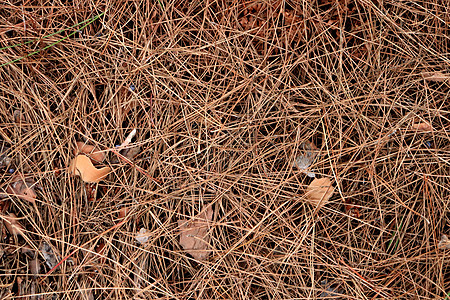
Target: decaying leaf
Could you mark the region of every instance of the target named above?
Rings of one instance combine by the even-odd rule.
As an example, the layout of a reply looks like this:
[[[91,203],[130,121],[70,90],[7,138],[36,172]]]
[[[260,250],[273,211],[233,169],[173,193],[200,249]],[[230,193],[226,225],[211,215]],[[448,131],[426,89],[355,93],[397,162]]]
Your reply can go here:
[[[106,262],[106,258],[104,257],[106,248],[105,249],[106,244],[102,241],[100,241],[95,248],[95,252],[99,254],[98,258],[100,263],[104,263]]]
[[[424,73],[422,74],[424,79],[426,80],[438,82],[442,82],[447,80],[450,79],[450,74],[445,74],[439,71],[432,73]]]
[[[323,290],[318,296],[318,298],[337,299],[337,297],[338,297],[344,294],[343,290],[342,290],[337,287],[333,287],[327,280],[324,280],[320,282],[320,285]]]
[[[294,163],[295,166],[302,171],[306,172],[306,174],[310,177],[315,177],[315,173],[308,171],[309,168],[312,164],[316,158],[318,154],[319,153],[317,148],[313,143],[309,142],[303,142],[300,146],[300,154],[296,159]]]
[[[427,122],[423,122],[421,123],[417,123],[412,125],[413,130],[422,131],[433,131],[433,129],[432,125]]]
[[[12,158],[9,156],[10,150],[6,145],[2,144],[0,147],[0,168],[8,167],[11,163],[12,162]]]
[[[103,152],[95,146],[86,144],[86,143],[78,141],[77,143],[76,141],[76,149],[74,154],[76,155],[80,153],[84,154],[88,154],[91,159],[95,162],[101,162],[105,159],[106,155],[105,152]]]
[[[331,181],[327,178],[323,178],[317,179],[316,177],[307,188],[306,193],[306,197],[309,202],[319,208],[323,207],[328,202],[329,198],[333,195],[334,191],[334,187],[332,186]]]
[[[25,178],[25,179],[20,176],[16,176],[12,179],[12,183],[7,187],[7,193],[14,195],[21,199],[28,201],[32,203],[35,203],[37,195],[36,196],[35,188],[36,184],[32,178]]]
[[[14,213],[10,213],[9,215],[2,215],[3,221],[6,227],[10,233],[16,236],[19,235],[24,236],[24,231],[25,231],[24,227],[20,224],[17,217]]]
[[[28,265],[29,273],[34,275],[37,276],[40,272],[40,263],[38,258],[34,258],[28,262]]]
[[[109,174],[111,170],[109,167],[105,167],[98,169],[94,166],[90,158],[85,155],[81,154],[76,156],[72,162],[69,168],[70,173],[76,175],[80,176],[83,181],[91,183],[97,183],[103,179]]]
[[[178,223],[180,234],[180,244],[187,253],[191,255],[196,259],[201,260],[206,260],[211,252],[209,245],[210,238],[209,233],[210,227],[209,225],[212,220],[213,216],[213,210],[210,205],[206,210],[190,220],[179,220]]]
[[[151,232],[144,228],[141,228],[139,232],[137,233],[135,238],[140,244],[144,244],[148,242],[150,235],[151,237]]]
[[[54,268],[58,263],[60,260],[58,256],[54,254],[54,253],[51,247],[45,242],[43,242],[40,248],[40,250],[44,258],[47,265],[50,269]]]
[[[447,235],[443,234],[445,235],[442,235],[441,239],[438,245],[438,248],[443,249],[450,249],[450,240],[447,236]]]

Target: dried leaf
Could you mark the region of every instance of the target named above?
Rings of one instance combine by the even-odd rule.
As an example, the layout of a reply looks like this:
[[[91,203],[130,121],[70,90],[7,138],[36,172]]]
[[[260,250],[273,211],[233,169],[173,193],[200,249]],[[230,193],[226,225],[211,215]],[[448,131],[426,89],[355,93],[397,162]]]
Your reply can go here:
[[[105,263],[106,261],[106,257],[103,257],[105,253],[106,247],[105,249],[105,244],[102,240],[101,242],[99,242],[95,248],[95,252],[99,254],[98,258],[100,263]]]
[[[106,154],[96,147],[92,145],[89,145],[83,142],[78,141],[77,143],[76,141],[76,150],[74,154],[76,155],[80,153],[87,154],[88,154],[91,159],[95,162],[101,162],[105,159],[106,155]]]
[[[7,146],[3,144],[0,149],[0,168],[8,167],[11,163],[12,162],[12,158],[9,156],[10,150]]]
[[[121,150],[120,152],[122,155],[130,160],[132,160],[141,150],[142,149],[138,146],[137,146]]]
[[[35,275],[35,276],[39,274],[40,272],[40,263],[38,258],[36,258],[34,259],[29,261],[28,264],[29,273]]]
[[[7,187],[7,193],[14,195],[21,199],[34,203],[37,197],[35,190],[35,186],[36,184],[32,178],[26,178],[24,179],[20,176],[16,176],[12,179],[12,183]]]
[[[329,198],[333,195],[334,191],[334,187],[332,186],[331,181],[327,178],[322,178],[320,179],[314,179],[311,183],[307,188],[306,193],[306,197],[309,202],[319,208],[323,207],[328,202]]]
[[[449,74],[445,74],[441,72],[437,71],[439,72],[430,73],[426,73],[422,74],[425,80],[433,81],[438,82],[442,82],[447,80],[450,79],[450,75]]]
[[[128,208],[126,207],[122,207],[119,211],[119,218],[120,222],[122,220],[127,216],[128,212]]]
[[[412,125],[412,127],[414,130],[421,131],[433,131],[433,129],[432,125],[427,122],[423,122],[421,123],[417,123]]]
[[[206,260],[211,252],[209,245],[210,238],[209,233],[209,224],[212,220],[213,215],[213,211],[211,205],[205,211],[201,213],[196,217],[190,220],[179,220],[178,224],[180,232],[180,244],[187,253],[191,255],[196,259],[201,260]]]
[[[2,215],[3,221],[6,227],[10,233],[16,236],[19,235],[24,236],[24,232],[25,230],[23,226],[18,222],[18,218],[17,217],[14,213],[10,213],[9,215]]]
[[[309,168],[312,164],[316,158],[318,154],[318,150],[317,148],[313,143],[309,142],[305,142],[300,145],[301,149],[300,154],[296,159],[295,163],[294,164],[296,167],[302,171],[306,172],[306,174],[310,177],[315,177],[315,173],[308,171]]]
[[[47,265],[50,269],[54,268],[58,263],[60,260],[58,256],[54,254],[54,253],[51,247],[45,242],[44,241],[40,248],[40,250],[44,258]]]
[[[105,167],[98,169],[94,166],[91,160],[85,155],[79,154],[81,155],[76,156],[72,162],[69,168],[70,173],[80,176],[83,181],[91,183],[97,183],[103,179],[109,174],[111,170],[109,167]]]
[[[441,239],[438,245],[438,248],[443,249],[450,249],[450,239],[446,236],[448,235],[442,235]]]
[[[141,228],[139,232],[137,233],[135,238],[140,244],[144,244],[148,242],[150,235],[151,237],[151,232],[144,228]]]

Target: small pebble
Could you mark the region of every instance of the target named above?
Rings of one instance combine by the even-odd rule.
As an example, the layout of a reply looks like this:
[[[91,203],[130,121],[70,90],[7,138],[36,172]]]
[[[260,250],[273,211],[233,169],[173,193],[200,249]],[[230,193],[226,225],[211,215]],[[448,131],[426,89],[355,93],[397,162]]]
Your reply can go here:
[[[11,168],[12,169],[10,169],[7,171],[11,174],[14,173],[15,170]]]

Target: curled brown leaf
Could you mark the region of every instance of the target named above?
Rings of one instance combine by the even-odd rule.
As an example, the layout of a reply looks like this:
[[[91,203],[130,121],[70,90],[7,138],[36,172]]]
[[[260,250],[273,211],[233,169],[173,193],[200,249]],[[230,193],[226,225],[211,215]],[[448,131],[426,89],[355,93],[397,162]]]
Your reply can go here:
[[[109,174],[111,170],[109,167],[105,167],[98,169],[94,166],[90,158],[85,155],[80,154],[74,158],[69,168],[69,171],[71,174],[80,176],[83,181],[91,183],[97,183],[105,178]]]
[[[84,143],[84,142],[79,141],[77,142],[76,143],[76,149],[74,154],[76,155],[80,153],[89,155],[89,157],[94,161],[92,162],[98,163],[102,162],[104,160],[106,156],[105,152],[103,152],[95,146]]]

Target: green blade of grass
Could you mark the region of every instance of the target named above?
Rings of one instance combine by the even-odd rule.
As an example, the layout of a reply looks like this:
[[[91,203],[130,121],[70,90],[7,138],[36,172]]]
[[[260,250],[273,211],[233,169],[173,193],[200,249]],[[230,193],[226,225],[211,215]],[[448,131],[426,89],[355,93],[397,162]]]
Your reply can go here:
[[[83,29],[94,22],[96,20],[101,17],[104,13],[104,11],[96,16],[90,19],[81,22],[68,28],[61,30],[43,37],[42,39],[39,39],[23,43],[0,48],[0,50],[3,50],[35,42],[36,41],[44,39],[63,32],[70,29],[74,28],[82,24],[87,23],[78,29],[78,30],[82,30]],[[26,55],[0,65],[0,67],[3,67],[21,60],[25,58],[33,55],[38,53],[43,50],[45,50],[61,42],[74,35],[77,31],[73,31],[73,32],[59,40],[49,45],[48,45],[41,49],[31,52]]]

